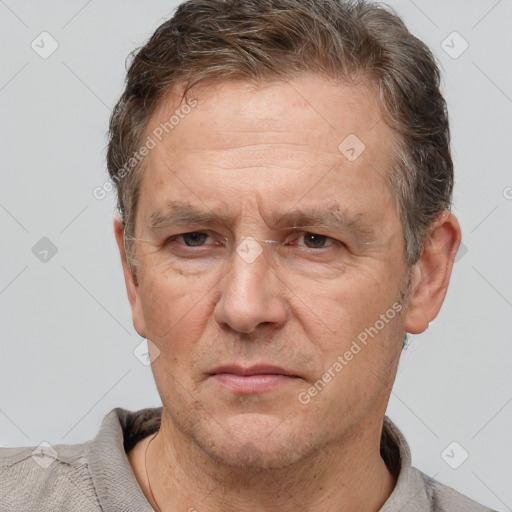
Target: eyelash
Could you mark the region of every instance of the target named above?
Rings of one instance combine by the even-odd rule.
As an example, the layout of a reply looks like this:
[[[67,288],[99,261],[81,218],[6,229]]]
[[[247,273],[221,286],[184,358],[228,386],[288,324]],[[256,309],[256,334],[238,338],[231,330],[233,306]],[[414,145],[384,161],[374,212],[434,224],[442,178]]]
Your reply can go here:
[[[305,245],[297,245],[300,247],[311,250],[316,251],[320,249],[326,249],[337,245],[342,247],[346,245],[342,242],[332,237],[309,231],[299,232],[299,238],[304,235],[312,235],[320,237],[324,237],[327,241],[333,242],[329,245],[322,247],[314,248],[316,247],[308,247]],[[169,244],[176,241],[177,239],[186,235],[197,234],[210,236],[211,237],[208,233],[200,231],[193,231],[174,235],[167,239],[166,244]],[[212,244],[205,244],[194,246],[195,245],[180,244],[185,247],[190,248],[196,247],[201,248]]]

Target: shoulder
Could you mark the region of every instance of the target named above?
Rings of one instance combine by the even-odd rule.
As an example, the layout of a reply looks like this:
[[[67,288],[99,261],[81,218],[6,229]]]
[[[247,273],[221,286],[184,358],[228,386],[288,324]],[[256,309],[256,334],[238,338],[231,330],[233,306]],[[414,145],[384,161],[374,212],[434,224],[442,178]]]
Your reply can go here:
[[[438,512],[496,512],[476,502],[452,488],[436,480],[417,469],[413,468],[423,481],[424,487],[428,502],[431,506],[431,510]]]
[[[71,510],[83,512],[96,511],[100,510],[98,501],[87,463],[87,456],[91,442],[73,445],[60,445],[52,446],[45,444],[34,447],[12,448],[0,448],[0,512],[26,512],[35,511],[42,512]]]
[[[0,512],[99,512],[103,510],[135,510],[139,512],[151,510],[138,484],[128,461],[126,454],[140,439],[156,431],[160,426],[161,408],[145,409],[133,412],[117,407],[106,415],[95,438],[82,444],[70,445],[41,445],[37,447],[11,448],[0,448]]]
[[[386,416],[384,420],[381,442],[381,454],[389,467],[397,476],[396,486],[386,502],[379,512],[396,512],[400,511],[415,512],[495,512],[429,476],[411,465],[411,454],[407,441],[396,425]]]

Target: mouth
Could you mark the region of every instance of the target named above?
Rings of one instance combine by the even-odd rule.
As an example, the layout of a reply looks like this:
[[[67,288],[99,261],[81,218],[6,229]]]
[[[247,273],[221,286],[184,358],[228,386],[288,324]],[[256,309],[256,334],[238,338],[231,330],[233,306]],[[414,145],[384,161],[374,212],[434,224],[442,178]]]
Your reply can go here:
[[[235,392],[245,394],[256,394],[277,389],[295,382],[301,377],[286,369],[271,365],[256,365],[249,367],[244,367],[237,365],[225,365],[216,368],[209,373],[210,377],[218,384]]]

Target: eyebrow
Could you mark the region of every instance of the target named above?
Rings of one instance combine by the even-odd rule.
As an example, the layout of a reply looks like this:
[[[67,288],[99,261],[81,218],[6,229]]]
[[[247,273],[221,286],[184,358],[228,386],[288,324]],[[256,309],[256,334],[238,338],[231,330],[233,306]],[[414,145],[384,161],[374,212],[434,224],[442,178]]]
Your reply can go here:
[[[230,219],[227,215],[220,213],[216,213],[210,210],[204,211],[199,210],[188,203],[177,201],[169,201],[164,209],[158,209],[152,212],[149,218],[149,227],[154,229],[176,224],[180,225],[195,224],[229,224]]]
[[[328,228],[347,231],[366,240],[374,240],[376,233],[374,225],[363,221],[363,213],[351,214],[345,210],[337,202],[332,202],[325,206],[317,206],[300,208],[280,213],[272,213],[266,221],[267,225],[273,229],[277,230],[305,228]],[[233,218],[225,213],[208,210],[200,210],[188,203],[177,201],[170,201],[164,208],[153,211],[150,216],[148,225],[150,229],[156,229],[171,225],[229,225]]]
[[[305,228],[329,228],[334,230],[338,230],[342,229],[360,237],[366,239],[373,239],[375,235],[375,230],[371,224],[364,222],[362,213],[352,214],[343,209],[338,203],[330,203],[326,206],[318,206],[302,208],[280,214],[273,214],[270,218],[270,225],[278,229],[284,229],[288,227]]]

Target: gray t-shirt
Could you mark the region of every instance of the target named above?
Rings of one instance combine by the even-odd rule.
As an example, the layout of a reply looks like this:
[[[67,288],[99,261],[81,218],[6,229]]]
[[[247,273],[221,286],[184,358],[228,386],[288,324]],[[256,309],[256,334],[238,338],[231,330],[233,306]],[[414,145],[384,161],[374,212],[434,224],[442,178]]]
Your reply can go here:
[[[161,408],[132,412],[118,408],[106,415],[95,439],[82,444],[0,449],[0,512],[153,512],[137,482],[125,453],[140,440],[158,430],[160,424]],[[431,478],[411,466],[410,450],[402,434],[389,418],[385,417],[381,445],[381,453],[391,471],[398,475],[396,487],[379,512],[460,512],[486,512],[492,511]]]

